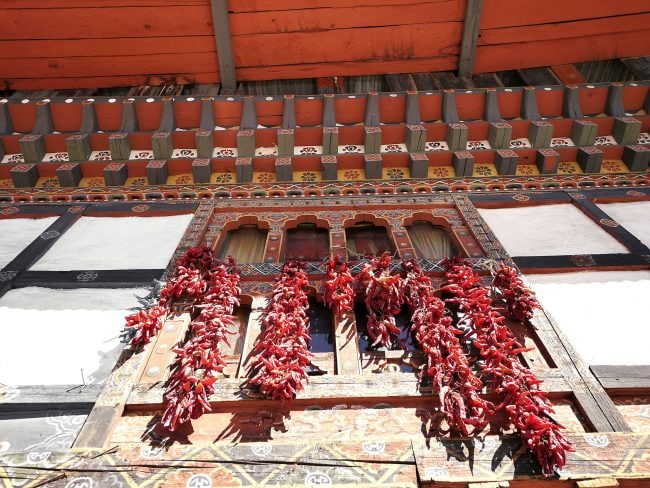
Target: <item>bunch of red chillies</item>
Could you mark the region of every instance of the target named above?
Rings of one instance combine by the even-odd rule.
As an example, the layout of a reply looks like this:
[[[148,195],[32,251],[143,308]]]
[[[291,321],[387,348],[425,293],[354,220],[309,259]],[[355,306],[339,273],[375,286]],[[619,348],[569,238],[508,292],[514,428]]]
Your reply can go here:
[[[203,271],[202,279],[206,282],[206,291],[194,304],[194,310],[199,312],[190,324],[189,338],[182,347],[173,350],[176,354],[176,361],[164,395],[166,406],[162,419],[162,425],[171,431],[176,430],[180,425],[197,418],[210,411],[209,395],[214,393],[214,384],[218,376],[226,365],[220,350],[221,343],[229,346],[227,335],[233,333],[229,328],[234,322],[233,311],[239,303],[238,298],[240,291],[239,284],[240,278],[236,270],[234,261],[230,258],[228,263],[218,262],[210,263],[212,268]],[[208,261],[200,261],[200,266],[206,266]]]
[[[353,286],[355,280],[350,272],[346,263],[335,259],[330,259],[327,272],[327,276],[324,287],[324,301],[339,319],[346,313],[352,311],[354,307],[355,292]]]
[[[498,298],[505,302],[505,308],[510,317],[521,323],[528,323],[533,316],[534,310],[541,308],[539,303],[530,289],[526,287],[522,279],[514,268],[501,263],[499,268],[494,275],[492,285]]]
[[[438,392],[441,407],[450,428],[457,428],[465,435],[476,434],[488,424],[485,415],[493,409],[493,405],[479,396],[484,385],[479,377],[475,374],[458,338],[462,331],[454,327],[450,316],[445,316],[444,302],[434,295],[434,288],[430,279],[421,269],[415,261],[405,261],[403,265],[405,273],[405,297],[407,302],[414,310],[412,317],[412,330],[423,351],[427,356],[427,366],[426,373],[432,380],[434,387]]]
[[[396,324],[395,315],[399,314],[404,301],[404,281],[399,274],[391,274],[390,269],[391,259],[389,253],[384,253],[379,257],[373,257],[371,261],[364,264],[361,271],[357,276],[357,282],[365,292],[365,302],[368,313],[367,330],[369,336],[373,341],[372,346],[380,346],[391,347],[395,335],[399,335],[400,331]]]
[[[493,308],[488,289],[480,285],[481,279],[469,266],[456,262],[450,262],[445,273],[446,283],[441,289],[448,295],[446,302],[456,307],[458,311],[460,323],[469,327],[476,336],[474,346],[478,348],[483,362],[482,369],[484,374],[491,379],[494,392],[504,396],[497,409],[505,409],[511,421],[519,432],[525,444],[536,455],[545,476],[551,476],[555,470],[562,468],[566,461],[566,451],[573,451],[572,446],[559,430],[564,428],[550,417],[553,412],[552,406],[543,392],[539,390],[540,380],[517,360],[517,354],[528,350],[522,347],[504,324],[505,318]]]
[[[212,255],[210,249],[204,246],[196,246],[189,249],[178,261],[174,276],[169,280],[161,291],[158,305],[135,313],[126,317],[126,328],[136,328],[136,333],[131,340],[131,345],[137,349],[141,348],[151,340],[161,329],[171,304],[173,300],[183,297],[191,296],[196,297],[205,291],[206,284],[202,274],[212,266]]]
[[[275,283],[270,301],[266,309],[262,323],[263,330],[252,352],[251,377],[248,384],[258,386],[260,393],[269,398],[283,402],[291,401],[303,387],[303,381],[308,382],[307,370],[312,357],[309,351],[310,337],[306,312],[308,308],[308,298],[306,292],[308,278],[301,264],[295,261],[290,261],[284,265],[281,274]]]

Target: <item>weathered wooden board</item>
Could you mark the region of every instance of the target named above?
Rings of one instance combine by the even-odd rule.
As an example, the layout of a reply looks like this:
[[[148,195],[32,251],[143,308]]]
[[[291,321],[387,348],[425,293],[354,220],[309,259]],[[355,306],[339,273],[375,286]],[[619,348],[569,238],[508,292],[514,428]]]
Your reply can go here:
[[[618,366],[592,365],[590,369],[604,388],[609,392],[621,392],[621,390],[629,390],[634,391],[650,389],[650,366],[637,365],[635,366]]]

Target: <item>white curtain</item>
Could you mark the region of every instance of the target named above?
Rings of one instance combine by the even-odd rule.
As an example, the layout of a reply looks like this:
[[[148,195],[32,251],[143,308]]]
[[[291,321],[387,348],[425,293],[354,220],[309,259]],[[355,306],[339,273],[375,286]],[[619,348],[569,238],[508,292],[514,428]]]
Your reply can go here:
[[[225,259],[230,255],[240,264],[259,263],[263,261],[265,245],[266,244],[267,232],[259,229],[255,226],[243,226],[238,229],[229,231],[220,253],[220,259]]]
[[[447,232],[441,227],[434,226],[428,222],[417,222],[407,228],[411,240],[419,258],[436,260],[455,255],[456,251]]]

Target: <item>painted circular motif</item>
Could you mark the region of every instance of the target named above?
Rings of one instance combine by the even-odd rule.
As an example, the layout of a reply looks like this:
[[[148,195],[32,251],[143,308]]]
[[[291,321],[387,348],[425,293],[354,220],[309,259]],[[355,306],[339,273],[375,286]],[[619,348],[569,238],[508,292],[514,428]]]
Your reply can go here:
[[[19,212],[19,208],[15,207],[8,207],[1,210],[0,209],[0,214],[5,215],[9,215],[14,214]]]
[[[140,213],[145,212],[150,209],[149,205],[137,205],[133,207],[132,207],[131,211],[136,213]]]
[[[614,228],[619,226],[618,222],[615,221],[615,220],[603,218],[598,221],[603,225],[604,225],[608,227]]]

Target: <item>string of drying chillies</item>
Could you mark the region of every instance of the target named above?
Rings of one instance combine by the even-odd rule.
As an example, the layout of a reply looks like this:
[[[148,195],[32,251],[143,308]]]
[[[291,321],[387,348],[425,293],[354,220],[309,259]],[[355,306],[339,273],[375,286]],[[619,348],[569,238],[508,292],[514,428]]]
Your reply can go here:
[[[308,305],[306,290],[308,278],[301,264],[295,261],[290,261],[283,266],[282,272],[276,281],[262,321],[263,329],[252,353],[249,384],[258,386],[261,394],[269,398],[284,402],[292,400],[297,392],[303,388],[303,381],[308,382],[306,368],[310,365],[312,355],[309,351],[310,337],[306,312]]]
[[[477,433],[487,425],[485,414],[493,409],[493,405],[479,396],[484,384],[474,372],[457,336],[464,333],[453,326],[451,317],[445,315],[444,302],[434,295],[434,288],[430,278],[426,276],[416,261],[405,261],[403,265],[405,273],[405,300],[414,310],[412,317],[412,330],[422,350],[427,356],[427,368],[425,372],[432,380],[434,391],[438,392],[441,410],[445,415],[449,427],[458,429],[466,436]]]
[[[334,313],[336,317],[340,319],[344,314],[353,310],[355,294],[353,286],[354,278],[345,262],[332,258],[329,263],[327,273],[327,277],[324,287],[324,301]]]
[[[238,303],[240,277],[236,270],[234,261],[231,257],[227,263],[217,261],[212,263],[212,268],[204,272],[203,278],[206,283],[206,292],[194,303],[194,310],[198,310],[198,314],[190,324],[189,338],[182,347],[173,349],[176,359],[164,396],[166,407],[162,417],[162,425],[172,432],[180,425],[197,418],[210,411],[209,395],[214,393],[214,384],[218,376],[226,365],[220,350],[222,343],[230,346],[227,335],[233,333],[229,328],[234,322],[233,312]],[[207,262],[203,261],[201,266],[206,266]]]
[[[204,290],[206,285],[202,274],[212,266],[212,257],[210,249],[204,246],[196,246],[189,249],[178,261],[174,275],[165,285],[161,291],[158,305],[141,310],[125,317],[127,330],[135,328],[136,332],[131,340],[131,344],[134,349],[140,349],[152,339],[161,329],[174,299],[187,296],[197,296]]]
[[[524,324],[528,323],[533,316],[535,309],[542,309],[534,294],[524,283],[515,268],[507,266],[501,263],[499,268],[494,275],[492,285],[494,287],[495,297],[505,302],[505,308],[510,317],[519,322]]]
[[[387,347],[392,346],[393,335],[399,335],[400,331],[396,324],[395,315],[399,314],[404,301],[404,282],[399,274],[391,274],[390,269],[391,259],[389,253],[384,253],[379,257],[373,257],[371,261],[364,264],[361,271],[357,276],[357,282],[365,290],[365,302],[368,313],[367,328],[368,335],[373,341],[372,346],[380,345]]]
[[[519,432],[524,442],[537,458],[545,476],[550,476],[557,470],[562,468],[566,462],[566,451],[573,451],[572,446],[560,431],[563,427],[551,418],[550,414],[554,413],[551,405],[544,393],[539,390],[539,386],[542,382],[527,368],[518,361],[517,354],[528,350],[522,347],[504,324],[505,318],[492,307],[488,288],[481,286],[481,278],[468,266],[456,261],[449,263],[445,273],[446,285],[441,288],[448,296],[446,302],[455,306],[458,310],[460,323],[470,328],[475,335],[474,346],[478,348],[483,362],[482,369],[484,374],[491,379],[494,392],[504,396],[497,409],[505,409],[511,421]]]

